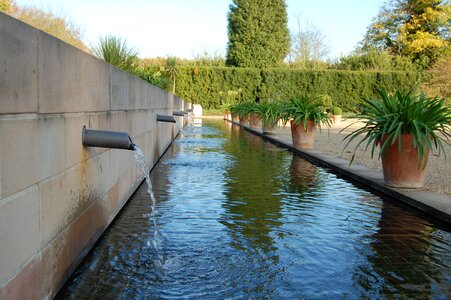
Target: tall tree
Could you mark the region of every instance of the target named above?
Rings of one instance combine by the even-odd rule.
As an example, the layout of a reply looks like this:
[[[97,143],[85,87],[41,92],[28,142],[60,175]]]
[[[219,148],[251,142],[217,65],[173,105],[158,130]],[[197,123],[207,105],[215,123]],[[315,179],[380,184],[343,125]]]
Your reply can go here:
[[[272,67],[282,63],[289,51],[290,43],[289,32],[287,26],[287,18],[286,5],[284,0],[233,0],[230,9],[228,16],[228,34],[229,38],[226,63],[230,66],[245,67],[254,67],[259,68]]]
[[[363,49],[369,49],[373,47],[380,50],[388,50],[391,54],[407,56],[424,66],[429,66],[445,55],[449,55],[451,39],[451,5],[449,0],[393,0],[387,2],[381,9],[378,15],[368,29],[363,44]]]
[[[329,44],[326,38],[319,28],[315,26],[312,22],[307,19],[303,19],[299,13],[297,16],[297,26],[296,31],[292,32],[291,37],[291,49],[289,59],[289,61],[303,68],[314,68],[318,67],[319,63],[324,60],[329,52]]]

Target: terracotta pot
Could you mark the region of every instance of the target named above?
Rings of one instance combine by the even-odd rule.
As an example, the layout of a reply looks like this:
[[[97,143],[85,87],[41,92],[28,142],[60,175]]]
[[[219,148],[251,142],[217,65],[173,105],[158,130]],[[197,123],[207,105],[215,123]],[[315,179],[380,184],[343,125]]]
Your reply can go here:
[[[429,156],[430,149],[426,147],[421,164],[420,169],[418,169],[419,156],[418,151],[414,146],[413,141],[413,136],[410,134],[402,134],[401,137],[402,147],[400,152],[397,140],[393,145],[388,145],[387,149],[382,156],[382,164],[385,183],[390,186],[396,187],[415,188],[423,186],[426,170],[425,162]],[[381,140],[384,144],[385,138]]]
[[[271,125],[263,124],[262,129],[263,133],[266,134],[275,134],[276,132],[277,126],[273,125]]]
[[[236,123],[239,123],[239,119],[238,115],[234,114],[232,114],[232,121]]]
[[[244,116],[239,118],[239,123],[244,126],[248,126],[249,124],[249,116],[247,115]]]
[[[255,113],[251,113],[249,117],[249,126],[253,129],[260,129],[261,125],[261,119],[259,115]]]
[[[296,149],[312,149],[314,145],[315,135],[315,129],[314,122],[310,119],[307,124],[307,129],[304,128],[304,124],[303,122],[299,123],[301,124],[295,125],[292,120],[290,121],[291,127],[291,131],[292,135],[293,145]]]
[[[333,123],[334,124],[340,124],[341,122],[342,115],[332,115]]]
[[[231,115],[229,112],[225,112],[224,115],[224,119],[227,120],[232,120]]]

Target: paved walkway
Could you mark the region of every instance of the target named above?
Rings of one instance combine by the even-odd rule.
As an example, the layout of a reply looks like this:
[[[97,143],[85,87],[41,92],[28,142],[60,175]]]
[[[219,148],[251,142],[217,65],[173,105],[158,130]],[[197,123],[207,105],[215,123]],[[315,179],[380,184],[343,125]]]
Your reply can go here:
[[[349,145],[347,149],[343,151],[344,144],[343,138],[350,132],[363,125],[358,123],[352,125],[341,132],[342,129],[356,121],[356,119],[342,121],[339,125],[335,124],[329,130],[325,129],[317,133],[315,140],[315,148],[311,150],[299,151],[292,148],[291,132],[289,127],[280,127],[275,135],[264,135],[258,130],[246,129],[284,147],[288,148],[297,152],[301,155],[333,170],[353,180],[363,184],[373,191],[381,193],[389,197],[401,200],[446,222],[451,224],[451,147],[446,145],[447,159],[442,156],[438,157],[436,153],[431,153],[428,166],[425,185],[423,189],[406,189],[392,188],[384,185],[381,164],[377,157],[379,152],[375,153],[375,159],[371,159],[370,151],[364,152],[364,145],[358,150],[353,164],[349,167],[349,162],[356,142]]]

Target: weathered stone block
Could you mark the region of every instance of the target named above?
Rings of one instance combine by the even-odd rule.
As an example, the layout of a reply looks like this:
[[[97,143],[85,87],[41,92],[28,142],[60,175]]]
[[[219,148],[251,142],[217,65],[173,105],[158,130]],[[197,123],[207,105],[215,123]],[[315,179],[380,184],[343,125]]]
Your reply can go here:
[[[0,39],[1,43],[0,52],[0,114],[17,113],[28,113],[37,112],[38,106],[37,72],[38,68],[37,64],[38,48],[38,31],[24,23],[2,13],[0,13]]]
[[[40,248],[39,215],[39,194],[37,185],[35,185],[0,201],[0,286],[24,264],[33,254],[38,252]]]
[[[109,84],[109,73],[110,68],[108,64],[61,41],[41,31],[39,34],[38,77],[39,97],[39,113],[46,113],[80,112],[103,111],[109,110],[110,105],[109,100],[110,89]]]
[[[128,94],[127,90],[128,88],[128,84],[127,79],[129,75],[125,72],[112,66],[110,67],[111,85],[111,110],[126,110],[128,107]]]
[[[48,116],[42,117],[23,118],[17,117],[0,119],[0,149],[1,197],[5,197],[32,185],[53,175],[65,169],[64,119],[60,116]]]

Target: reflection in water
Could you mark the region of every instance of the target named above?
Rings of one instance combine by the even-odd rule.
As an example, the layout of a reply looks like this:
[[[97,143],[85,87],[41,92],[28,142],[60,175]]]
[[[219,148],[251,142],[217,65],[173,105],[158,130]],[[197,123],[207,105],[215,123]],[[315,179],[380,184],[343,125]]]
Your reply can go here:
[[[356,274],[361,285],[366,287],[368,291],[377,290],[384,295],[400,295],[418,298],[427,298],[431,295],[450,292],[451,277],[449,253],[451,253],[451,248],[449,244],[449,233],[435,229],[431,223],[415,214],[409,213],[409,209],[394,205],[387,201],[381,205],[381,216],[378,223],[378,230],[370,236],[371,251],[368,255],[368,264],[362,267],[362,272]],[[372,275],[372,281],[368,280],[368,275]],[[448,291],[442,288],[448,286]]]
[[[281,208],[281,196],[276,194],[280,183],[278,178],[283,171],[281,152],[268,150],[261,138],[242,131],[234,133],[229,141],[225,146],[226,151],[230,154],[234,163],[227,171],[227,183],[225,193],[228,200],[222,205],[225,209],[224,215],[231,217],[224,218],[223,224],[232,229],[231,234],[235,235],[234,242],[239,249],[247,249],[242,243],[248,243],[251,248],[258,248],[265,252],[272,251],[273,243],[270,233],[272,229],[280,225],[279,221]]]
[[[305,160],[294,154],[292,160],[289,170],[290,178],[289,184],[287,188],[289,192],[302,194],[306,192],[310,188],[315,188],[319,183],[317,179],[317,167]]]
[[[150,220],[151,204],[144,185],[138,190],[58,297],[77,299],[231,298],[282,298],[286,299],[313,298],[321,299],[445,298],[450,297],[451,276],[450,271],[451,235],[449,229],[423,217],[415,211],[392,202],[385,201],[286,151],[264,142],[259,138],[234,126],[228,128],[219,122],[205,121],[202,127],[188,127],[181,135],[151,174],[157,205],[163,263],[162,269],[155,265],[156,252],[148,241],[152,238],[153,224]]]

